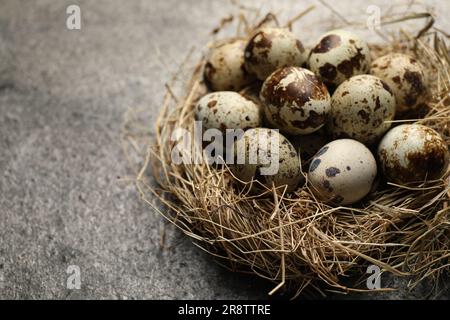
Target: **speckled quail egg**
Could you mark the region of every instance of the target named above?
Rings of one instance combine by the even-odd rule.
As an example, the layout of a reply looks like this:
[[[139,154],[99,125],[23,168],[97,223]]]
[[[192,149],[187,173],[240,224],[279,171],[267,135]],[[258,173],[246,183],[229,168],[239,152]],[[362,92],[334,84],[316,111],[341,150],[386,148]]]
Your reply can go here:
[[[357,75],[342,83],[336,90],[333,95],[331,101],[331,114],[327,129],[333,138],[350,138],[355,139],[367,145],[373,144],[390,128],[391,124],[389,121],[393,119],[395,115],[395,98],[391,90],[387,84],[375,76],[369,75]]]
[[[249,41],[245,50],[245,66],[247,70],[261,80],[265,80],[271,73],[280,68],[288,66],[300,66],[306,62],[307,54],[302,44],[288,29],[282,28],[272,28],[266,27],[258,30]]]
[[[260,107],[252,101],[235,92],[229,91],[220,91],[207,94],[199,100],[195,108],[195,116],[196,120],[201,121],[204,129],[218,129],[224,131],[227,129],[245,129],[258,127],[261,125],[262,119],[261,111]]]
[[[250,84],[253,79],[246,70],[244,66],[244,51],[246,44],[245,40],[238,39],[223,43],[211,49],[210,55],[206,62],[204,69],[204,78],[205,82],[210,89],[214,91],[221,91],[225,90],[234,91],[238,91]]]
[[[308,61],[309,67],[315,74],[319,75],[326,84],[332,87],[336,87],[344,81],[355,75],[364,74],[369,72],[371,60],[368,45],[360,37],[353,33],[345,30],[335,30],[329,32],[322,36],[319,42],[311,51],[310,56]]]
[[[381,141],[378,147],[378,155],[382,169],[388,181],[397,183],[422,182],[426,179],[429,180],[439,179],[446,171],[449,163],[449,153],[447,145],[443,138],[434,130],[428,127],[417,124],[400,125],[388,131]]]
[[[244,182],[249,182],[253,179],[258,181],[263,185],[271,189],[273,183],[276,187],[287,186],[287,191],[293,191],[304,178],[301,169],[300,160],[295,149],[287,139],[276,130],[264,128],[248,129],[241,138],[234,143],[233,148],[235,156],[235,164],[231,166],[232,171],[238,179]],[[262,189],[257,183],[253,183],[252,188],[254,190]]]
[[[392,90],[396,98],[397,106],[397,111],[401,113],[407,111],[414,109],[420,104],[425,102],[427,98],[427,94],[428,81],[421,63],[415,59],[405,54],[397,53],[391,53],[375,60],[372,64],[371,73],[386,82]]]
[[[269,76],[263,84],[260,95],[261,100],[263,104],[264,113],[269,123],[284,132],[295,135],[300,134],[308,134],[318,130],[326,123],[331,104],[331,98],[325,85],[310,71],[306,69],[298,67],[286,67],[277,70]]]
[[[370,150],[360,142],[350,139],[342,139],[333,141],[326,145],[315,155],[310,164],[308,178],[314,192],[320,200],[333,203],[340,205],[346,205],[355,203],[362,199],[370,192],[373,183],[377,174],[377,166],[376,161]]]

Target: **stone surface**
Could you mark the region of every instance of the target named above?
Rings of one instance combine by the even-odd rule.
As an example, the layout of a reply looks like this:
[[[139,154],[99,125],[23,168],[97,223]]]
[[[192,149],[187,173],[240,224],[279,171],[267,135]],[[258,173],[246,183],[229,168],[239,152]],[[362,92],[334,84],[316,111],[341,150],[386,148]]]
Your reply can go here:
[[[0,6],[0,298],[7,299],[96,299],[148,299],[211,299],[224,298],[235,299],[264,298],[273,285],[248,276],[230,273],[221,267],[139,200],[133,185],[120,179],[130,174],[120,141],[124,113],[131,106],[146,106],[152,110],[149,125],[154,122],[163,93],[163,87],[191,47],[195,46],[197,56],[209,39],[209,31],[217,26],[220,19],[236,9],[230,2],[202,0],[102,1],[2,0]],[[325,7],[321,7],[306,17],[293,29],[305,43],[310,45],[323,31],[343,23]],[[276,8],[284,18],[300,11],[313,1],[283,1],[280,9],[280,2],[273,1],[263,6],[263,11]],[[77,3],[81,7],[82,27],[80,31],[66,30],[66,6]],[[366,5],[345,0],[334,8],[351,20],[366,13]],[[436,7],[438,27],[449,31],[448,3],[435,0],[426,3]],[[81,271],[81,290],[66,289],[68,265],[78,265]],[[416,298],[403,289],[393,294],[383,294],[384,298]],[[385,13],[391,1],[374,1]],[[258,1],[241,1],[244,6],[257,6]],[[383,40],[373,33],[368,35],[376,41]],[[164,235],[165,246],[160,245]],[[373,298],[369,295],[359,298]]]

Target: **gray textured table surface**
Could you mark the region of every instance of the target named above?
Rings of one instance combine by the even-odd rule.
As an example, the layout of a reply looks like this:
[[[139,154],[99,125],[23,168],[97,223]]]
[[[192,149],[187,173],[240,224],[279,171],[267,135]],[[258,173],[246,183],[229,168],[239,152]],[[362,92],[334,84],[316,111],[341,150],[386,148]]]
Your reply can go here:
[[[57,1],[43,0],[35,1],[1,0],[0,8],[0,298],[118,298],[191,298],[195,299],[220,298],[240,299],[264,298],[273,285],[247,276],[228,273],[171,227],[139,200],[133,186],[118,182],[117,177],[127,175],[127,163],[120,144],[120,131],[124,112],[131,106],[148,106],[156,112],[162,98],[164,84],[192,46],[201,49],[209,38],[208,34],[234,7],[227,1],[188,0],[115,1]],[[322,8],[308,15],[295,29],[300,38],[310,44],[321,32],[341,22],[327,9]],[[279,10],[284,17],[299,11],[315,1],[273,1],[262,8]],[[365,13],[368,6],[351,1],[334,1],[335,8],[350,19]],[[81,8],[82,28],[78,32],[66,29],[66,6],[77,3]],[[425,1],[429,5],[437,7],[438,26],[449,31],[448,1]],[[68,265],[79,265],[81,273],[81,290],[71,290],[66,287]],[[404,290],[383,297],[400,298],[416,297]],[[395,1],[374,1],[384,11]],[[165,229],[166,246],[159,246]],[[242,1],[246,5],[256,5],[258,1]]]

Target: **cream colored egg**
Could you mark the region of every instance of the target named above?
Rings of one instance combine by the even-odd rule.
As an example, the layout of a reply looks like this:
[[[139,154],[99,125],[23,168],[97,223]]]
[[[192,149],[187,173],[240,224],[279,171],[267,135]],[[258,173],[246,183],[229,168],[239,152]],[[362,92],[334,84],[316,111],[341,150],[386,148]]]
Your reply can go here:
[[[447,145],[443,138],[434,129],[421,125],[413,124],[411,125],[400,125],[388,131],[381,141],[378,147],[378,156],[384,173],[388,181],[402,184],[410,182],[422,182],[426,180],[431,180],[438,179],[446,172],[449,162],[449,153]]]
[[[331,98],[325,85],[310,71],[306,69],[298,67],[285,67],[276,71],[269,76],[264,83],[261,90],[260,97],[263,103],[264,113],[267,120],[274,126],[284,132],[295,135],[302,134],[309,134],[318,130],[325,124],[330,110],[330,106]]]
[[[301,169],[300,160],[295,149],[287,139],[276,130],[263,128],[248,129],[243,136],[233,144],[233,148],[235,155],[235,163],[231,168],[236,177],[244,182],[249,182],[253,179],[258,181],[263,185],[270,188],[274,185],[277,187],[287,186],[287,191],[293,191],[304,178]],[[262,187],[257,183],[253,183],[253,190],[258,190]]]
[[[247,70],[261,80],[265,80],[271,73],[280,68],[288,66],[300,66],[306,62],[307,58],[307,54],[302,44],[288,29],[282,28],[272,28],[266,27],[258,30],[249,41],[245,50],[245,65]]]
[[[238,91],[248,85],[253,81],[254,77],[249,75],[244,66],[244,51],[247,41],[238,39],[223,43],[211,49],[210,55],[206,62],[204,69],[204,79],[209,88],[214,91]]]
[[[420,62],[408,55],[399,53],[391,53],[375,60],[372,64],[371,73],[386,82],[392,90],[396,98],[397,106],[397,111],[401,113],[411,110],[416,109],[418,106],[426,101],[427,97],[428,80],[423,67]]]
[[[324,83],[332,87],[337,86],[347,79],[356,75],[369,73],[371,60],[368,44],[357,35],[349,31],[343,30],[333,30],[323,35],[315,47],[311,51],[308,62],[309,67],[313,72],[321,77]]]
[[[356,203],[366,196],[370,191],[374,182],[377,172],[377,165],[374,157],[369,149],[358,141],[349,139],[342,139],[333,141],[325,146],[316,154],[312,160],[309,168],[308,179],[314,192],[320,200],[340,205],[346,205]]]
[[[235,92],[227,91],[220,91],[204,95],[198,102],[195,108],[195,117],[197,121],[202,121],[203,129],[218,129],[224,131],[227,129],[244,129],[253,128],[261,126],[262,120],[261,110],[259,106],[252,101]]]
[[[371,75],[357,75],[342,83],[335,91],[331,100],[331,114],[327,128],[329,132],[334,139],[341,138],[349,138],[357,140],[367,145],[373,144],[390,128],[391,124],[389,121],[393,120],[395,115],[395,98],[388,85],[378,78]]]

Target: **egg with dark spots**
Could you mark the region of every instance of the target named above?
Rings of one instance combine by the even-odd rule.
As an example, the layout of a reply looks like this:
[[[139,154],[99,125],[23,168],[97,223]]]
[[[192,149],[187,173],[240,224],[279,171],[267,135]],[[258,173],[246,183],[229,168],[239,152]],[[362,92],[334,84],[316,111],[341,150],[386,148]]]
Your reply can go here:
[[[207,94],[200,99],[196,105],[195,110],[195,116],[196,120],[201,121],[204,130],[211,129],[218,129],[225,132],[228,129],[244,129],[260,127],[262,122],[262,114],[260,106],[253,101],[246,98],[238,93],[230,91],[220,91]]]
[[[371,73],[386,82],[392,90],[396,98],[397,108],[397,112],[402,113],[410,111],[415,109],[419,106],[427,101],[428,95],[428,80],[424,68],[420,62],[414,58],[408,55],[399,53],[391,53],[375,60],[372,64]]]
[[[288,67],[279,69],[270,75],[263,84],[260,95],[260,98],[263,103],[264,112],[265,116],[269,123],[279,129],[283,132],[294,135],[303,135],[312,133],[323,127],[327,120],[331,105],[331,98],[325,85],[310,71],[306,69],[298,67]]]
[[[246,44],[245,40],[238,39],[236,40],[230,40],[215,46],[211,50],[204,67],[204,80],[208,87],[213,91],[238,91],[251,83],[255,79],[246,70],[244,66],[244,51]]]
[[[259,80],[265,80],[271,73],[280,68],[290,66],[301,66],[307,61],[307,53],[302,44],[295,36],[292,32],[284,28],[278,28],[266,27],[257,30],[255,34],[251,38],[248,43],[245,50],[245,65],[248,72],[255,75]]]
[[[315,74],[319,75],[326,84],[332,87],[336,87],[344,81],[356,75],[369,73],[371,60],[370,55],[369,48],[366,42],[362,40],[359,36],[351,32],[344,30],[334,30],[323,35],[315,47],[311,51],[308,62],[309,67]]]
[[[449,154],[448,147],[445,141],[438,132],[431,128],[417,124],[400,125],[388,131],[381,141],[378,147],[378,155],[382,169],[388,181],[400,184],[405,184],[411,182],[423,182],[426,180],[433,180],[441,178],[448,168],[449,162]]]
[[[308,180],[311,186],[313,193],[322,201],[339,205],[346,205],[356,203],[366,196],[371,190],[377,174],[377,165],[374,157],[369,149],[364,145],[356,140],[346,139],[341,139],[330,142],[326,145],[315,155],[310,164],[308,175]]]
[[[396,101],[392,92],[387,84],[377,77],[370,75],[357,75],[342,83],[335,91],[331,100],[331,108],[330,119],[327,124],[327,128],[330,134],[334,139],[343,138],[349,138],[357,140],[367,145],[371,145],[378,141],[382,136],[391,126],[391,121],[395,118]]]
[[[238,179],[245,183],[256,180],[265,187],[272,188],[272,184],[276,187],[281,187],[281,192],[286,185],[287,191],[293,191],[300,183],[304,182],[304,177],[301,170],[300,160],[295,149],[289,141],[275,129],[257,128],[247,130],[243,136],[233,144],[234,160],[234,164],[229,166],[233,173]],[[253,181],[252,190],[260,190],[264,187]]]

